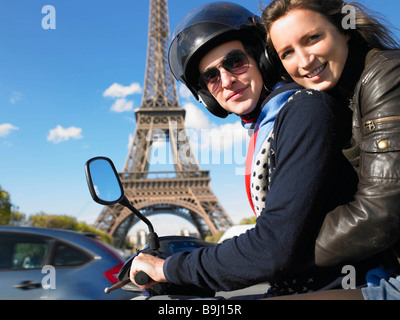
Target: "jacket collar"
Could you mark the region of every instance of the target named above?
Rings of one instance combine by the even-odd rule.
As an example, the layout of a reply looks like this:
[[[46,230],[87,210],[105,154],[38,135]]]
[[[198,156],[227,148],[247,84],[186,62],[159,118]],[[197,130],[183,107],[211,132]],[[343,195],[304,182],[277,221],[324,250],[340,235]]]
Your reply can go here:
[[[349,53],[341,76],[336,86],[329,93],[336,97],[340,101],[344,103],[348,104],[349,99],[351,99],[354,93],[355,88],[365,67],[366,60],[367,54],[369,50],[366,46],[354,41],[349,41]]]

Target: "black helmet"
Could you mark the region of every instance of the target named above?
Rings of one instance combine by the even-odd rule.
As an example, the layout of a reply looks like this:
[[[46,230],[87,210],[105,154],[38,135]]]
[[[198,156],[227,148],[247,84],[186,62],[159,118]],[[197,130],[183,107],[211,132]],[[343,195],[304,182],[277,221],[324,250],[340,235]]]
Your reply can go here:
[[[261,27],[260,18],[245,8],[237,4],[229,2],[214,2],[199,7],[193,10],[184,17],[177,26],[173,34],[168,56],[170,68],[175,78],[185,84],[193,94],[195,98],[203,103],[211,113],[219,117],[224,118],[229,114],[226,110],[222,108],[210,93],[199,86],[198,80],[199,76],[198,65],[200,60],[208,51],[222,43],[234,40],[240,40],[250,48],[253,57],[259,65],[267,89],[271,90],[277,79],[276,72],[273,72],[273,67],[268,56],[264,29]]]

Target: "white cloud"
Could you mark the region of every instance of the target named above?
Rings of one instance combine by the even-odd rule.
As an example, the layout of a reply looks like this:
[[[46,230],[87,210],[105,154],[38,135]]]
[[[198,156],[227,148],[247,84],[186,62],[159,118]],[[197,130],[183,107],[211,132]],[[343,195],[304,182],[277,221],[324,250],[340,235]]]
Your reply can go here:
[[[55,143],[59,143],[63,141],[66,141],[70,139],[81,139],[82,137],[81,133],[83,129],[75,127],[63,128],[62,126],[58,125],[55,129],[51,129],[47,138],[47,140]]]
[[[130,150],[132,143],[133,145],[133,140],[134,136],[133,134],[129,134],[128,142],[127,147],[128,150]]]
[[[119,98],[123,98],[129,95],[133,94],[137,94],[142,92],[142,89],[139,83],[132,83],[132,84],[128,86],[124,86],[120,84],[116,83],[113,83],[112,85],[103,92],[103,96],[106,97]]]
[[[121,99],[117,99],[112,106],[110,110],[116,112],[121,113],[119,112],[129,111],[133,110],[133,102],[131,101],[127,101],[126,99],[122,98]]]
[[[240,121],[233,123],[226,123],[219,126],[215,124],[210,124],[209,120],[203,110],[194,104],[192,103],[186,103],[183,107],[186,111],[185,122],[185,126],[188,130],[190,137],[191,143],[199,149],[227,150],[233,147],[237,143],[241,143],[248,140],[248,132],[243,127]]]
[[[179,95],[183,98],[188,99],[193,96],[191,92],[184,84],[180,84],[179,89]]]
[[[186,111],[185,120],[185,124],[186,128],[191,128],[199,130],[202,129],[209,128],[210,126],[209,121],[203,110],[198,107],[192,103],[186,103],[183,107]]]
[[[1,137],[5,137],[13,130],[19,130],[19,128],[8,123],[3,123],[5,124],[0,124],[0,135]]]
[[[196,159],[201,165],[210,164],[235,164],[237,167],[237,174],[242,175],[243,170],[246,158],[248,144],[250,139],[247,130],[244,129],[239,121],[232,123],[226,123],[219,126],[214,124],[207,128],[198,129],[188,128],[186,131],[189,137],[191,146]],[[184,151],[186,147],[184,144]]]
[[[21,99],[22,95],[22,93],[17,91],[13,91],[10,98],[10,103],[12,104],[16,104],[17,101]]]
[[[226,150],[231,148],[237,143],[245,141],[248,139],[248,134],[239,121],[235,123],[229,123],[221,125],[222,126],[212,128],[208,133],[208,142],[212,149],[219,150]]]

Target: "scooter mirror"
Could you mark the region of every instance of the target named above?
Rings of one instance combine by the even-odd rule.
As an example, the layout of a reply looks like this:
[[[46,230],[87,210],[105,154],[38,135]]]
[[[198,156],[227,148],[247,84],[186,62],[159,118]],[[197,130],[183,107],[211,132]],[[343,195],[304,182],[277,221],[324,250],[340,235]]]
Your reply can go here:
[[[85,165],[86,178],[91,195],[94,201],[104,205],[111,205],[119,202],[124,198],[124,193],[121,182],[119,178],[116,170],[111,160],[105,157],[96,157],[87,161]]]
[[[146,217],[135,208],[125,195],[123,189],[122,184],[118,176],[118,174],[112,161],[108,158],[99,156],[91,159],[86,162],[85,167],[86,178],[91,195],[94,201],[104,205],[112,205],[118,203],[126,207],[149,227],[149,247],[151,250],[155,250],[159,248],[158,236],[157,236],[151,223]]]

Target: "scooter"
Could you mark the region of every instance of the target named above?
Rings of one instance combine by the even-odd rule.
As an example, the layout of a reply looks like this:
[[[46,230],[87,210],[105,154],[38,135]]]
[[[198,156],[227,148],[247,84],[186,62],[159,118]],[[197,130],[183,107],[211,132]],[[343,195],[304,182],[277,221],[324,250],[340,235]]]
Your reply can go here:
[[[216,293],[209,289],[205,289],[192,285],[184,286],[180,286],[169,283],[157,283],[152,288],[145,290],[141,290],[130,281],[130,267],[133,259],[140,253],[149,254],[164,259],[173,254],[179,252],[186,251],[190,252],[198,248],[215,246],[217,244],[204,241],[195,237],[179,236],[169,236],[159,237],[154,231],[152,223],[139,211],[135,208],[125,195],[120,179],[113,163],[109,158],[100,156],[91,159],[86,162],[85,167],[86,177],[90,193],[94,201],[103,205],[113,205],[118,203],[126,207],[146,224],[149,231],[148,236],[149,242],[143,250],[138,251],[128,259],[126,261],[120,270],[117,278],[119,282],[111,287],[105,288],[105,293],[121,288],[130,291],[140,291],[145,296],[168,295],[177,295],[207,297],[213,297]],[[145,272],[140,271],[135,274],[135,282],[140,285],[146,285],[151,279]]]

